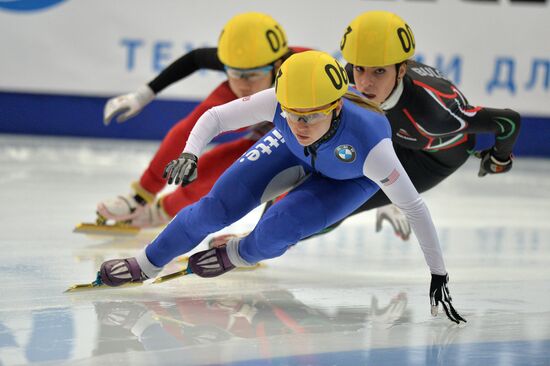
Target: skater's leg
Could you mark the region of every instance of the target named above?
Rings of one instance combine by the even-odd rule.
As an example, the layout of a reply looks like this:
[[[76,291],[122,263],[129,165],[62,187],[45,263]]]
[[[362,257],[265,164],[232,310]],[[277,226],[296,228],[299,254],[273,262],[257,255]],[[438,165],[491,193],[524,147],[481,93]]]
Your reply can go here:
[[[312,176],[301,185],[288,193],[286,197],[269,209],[261,219],[252,233],[240,240],[238,253],[245,262],[252,264],[264,259],[277,257],[283,254],[289,246],[293,245],[303,238],[307,237],[340,220],[348,215],[356,209],[379,189],[372,181],[363,178],[354,180],[339,181],[317,176]]]
[[[269,154],[260,152],[259,144],[265,145],[262,139],[229,168],[219,179],[209,194],[196,203],[181,210],[155,240],[136,256],[136,261],[144,276],[150,278],[156,276],[163,266],[175,257],[190,251],[208,235],[236,221],[261,203],[297,185],[306,175],[302,163],[295,158],[280,139],[280,133],[271,131],[265,138],[279,142],[273,146]],[[207,265],[203,267],[204,261],[199,260],[189,264],[197,273],[204,269],[205,277],[213,274],[205,270],[212,265],[211,259],[220,264],[220,270],[213,275],[220,274],[232,268],[223,249],[214,249],[213,255],[206,259]],[[102,271],[102,277],[108,277],[109,273]],[[125,259],[119,260],[128,263]]]
[[[277,139],[280,135],[276,132],[269,134],[250,149],[242,158],[238,160],[221,176],[212,189],[209,194],[196,203],[181,210],[164,230],[146,249],[147,256],[153,265],[160,267],[166,264],[173,258],[189,251],[201,242],[206,236],[223,228],[240,219],[251,210],[267,200],[291,188],[303,179],[306,173],[300,162],[290,153],[285,144],[281,142],[272,148],[271,153],[259,153],[258,144],[266,145],[264,139]],[[254,159],[248,159],[247,156],[254,156]]]

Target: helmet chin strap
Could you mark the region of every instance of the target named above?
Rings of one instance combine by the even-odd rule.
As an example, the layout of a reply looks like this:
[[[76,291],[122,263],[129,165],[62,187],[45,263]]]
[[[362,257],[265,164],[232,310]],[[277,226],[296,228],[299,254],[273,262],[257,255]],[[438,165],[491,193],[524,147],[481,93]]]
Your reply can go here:
[[[396,79],[396,83],[390,94],[386,100],[380,104],[381,109],[386,111],[392,108],[396,105],[400,98],[403,92],[403,79],[398,77]]]

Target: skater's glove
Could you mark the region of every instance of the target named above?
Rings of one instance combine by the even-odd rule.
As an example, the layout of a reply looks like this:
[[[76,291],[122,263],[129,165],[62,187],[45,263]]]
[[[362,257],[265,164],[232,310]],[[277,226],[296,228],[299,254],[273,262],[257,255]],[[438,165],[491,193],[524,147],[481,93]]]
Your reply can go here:
[[[431,277],[430,294],[431,312],[432,316],[437,316],[438,312],[438,306],[440,302],[448,318],[452,321],[458,324],[462,321],[463,323],[467,321],[459,315],[452,305],[452,299],[448,289],[447,284],[449,279],[448,274],[444,275],[440,275],[432,274]]]
[[[481,159],[480,168],[478,173],[478,177],[483,177],[488,174],[498,174],[508,172],[512,167],[512,155],[509,156],[507,160],[502,160],[496,157],[494,148],[474,152],[474,156]]]
[[[182,186],[186,186],[197,178],[197,162],[198,158],[193,154],[183,152],[179,158],[170,162],[166,167],[164,171],[163,178],[168,179],[168,185],[173,183],[177,185],[181,183]]]
[[[405,241],[409,239],[411,232],[411,228],[409,223],[406,217],[399,208],[392,204],[390,205],[384,206],[377,209],[376,216],[376,232],[381,231],[384,220],[387,220],[392,226],[394,230],[395,234]]]
[[[118,123],[123,122],[136,115],[149,103],[154,99],[155,95],[149,86],[146,85],[139,88],[137,91],[109,99],[106,104],[104,110],[104,124],[108,125],[115,116]]]

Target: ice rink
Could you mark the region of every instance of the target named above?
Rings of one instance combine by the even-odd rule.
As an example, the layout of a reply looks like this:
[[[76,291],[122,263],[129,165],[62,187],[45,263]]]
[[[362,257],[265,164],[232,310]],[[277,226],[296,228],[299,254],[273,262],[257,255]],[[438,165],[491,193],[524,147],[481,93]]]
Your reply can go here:
[[[71,233],[77,222],[94,220],[97,201],[129,192],[130,181],[137,179],[155,150],[158,143],[0,135],[0,246],[0,365],[48,364],[53,365],[355,365],[550,365],[550,160],[517,158],[510,174],[477,178],[478,161],[473,158],[456,174],[424,196],[439,232],[451,280],[449,286],[456,308],[469,322],[459,328],[441,314],[434,319],[430,314],[428,294],[430,275],[415,237],[404,243],[387,227],[380,233],[374,232],[374,211],[356,216],[330,234],[302,242],[277,259],[253,271],[235,271],[213,280],[187,276],[163,284],[65,294],[64,290],[73,284],[92,281],[102,260],[133,255],[159,232],[152,230],[131,238],[102,237]],[[255,214],[236,224],[232,231],[242,232],[253,226]],[[185,264],[177,261],[166,267],[166,273],[177,270]]]

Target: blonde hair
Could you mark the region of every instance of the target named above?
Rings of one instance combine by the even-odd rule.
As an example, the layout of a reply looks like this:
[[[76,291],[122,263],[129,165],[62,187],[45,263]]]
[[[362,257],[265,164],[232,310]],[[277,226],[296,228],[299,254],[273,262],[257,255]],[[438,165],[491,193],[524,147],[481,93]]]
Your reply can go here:
[[[369,100],[366,98],[351,92],[347,91],[344,95],[343,98],[350,100],[350,101],[359,106],[368,110],[383,114],[384,114],[383,110],[380,108],[379,104]]]

